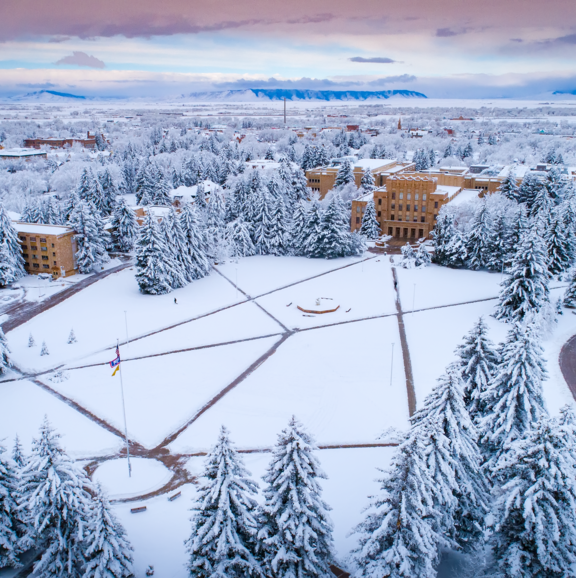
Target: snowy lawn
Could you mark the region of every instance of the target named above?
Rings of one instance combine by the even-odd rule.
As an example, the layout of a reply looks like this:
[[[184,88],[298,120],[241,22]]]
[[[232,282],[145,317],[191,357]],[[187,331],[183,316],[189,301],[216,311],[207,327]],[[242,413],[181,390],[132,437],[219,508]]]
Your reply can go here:
[[[9,333],[8,338],[14,361],[22,369],[31,371],[47,369],[82,357],[113,345],[117,339],[126,340],[125,310],[127,313],[128,333],[131,338],[210,312],[245,299],[242,295],[237,296],[233,286],[215,272],[210,275],[168,295],[157,296],[143,295],[138,290],[133,269],[128,269],[103,279]],[[78,342],[72,345],[67,344],[69,332],[73,328]],[[40,357],[40,348],[43,341],[47,344],[50,355]],[[28,337],[31,332],[34,337],[37,347],[28,348]],[[173,304],[176,297],[178,304]]]
[[[303,328],[329,324],[383,314],[396,314],[395,295],[390,263],[387,257],[383,256],[347,268],[338,270],[322,276],[265,296],[257,300],[262,306],[290,328]],[[336,312],[309,316],[300,311],[297,306],[307,309],[331,309],[341,306]],[[316,307],[316,298],[328,298],[320,301],[321,305]]]
[[[279,333],[283,331],[282,327],[252,302],[246,302],[173,328],[132,342],[127,346],[120,346],[122,359],[131,359],[144,356],[202,346],[221,343]],[[71,363],[69,367],[74,367],[109,361],[115,357],[115,352],[112,348]]]
[[[133,438],[147,447],[153,447],[188,420],[207,402],[230,383],[261,355],[269,349],[278,338],[267,338],[236,344],[195,351],[124,362],[122,366],[129,437]],[[112,378],[112,369],[107,365],[67,371],[68,379],[59,383],[46,382],[64,395],[74,400],[123,432],[123,424],[119,374]],[[42,376],[43,381],[48,380],[51,374]]]
[[[490,330],[490,337],[496,345],[504,341],[511,326],[493,318],[496,301],[483,302],[420,312],[405,314],[404,319],[410,351],[418,408],[436,384],[436,380],[444,373],[448,364],[456,360],[454,350],[477,321],[479,317],[483,316]],[[560,316],[558,325],[554,329],[552,335],[545,338],[544,342],[545,356],[550,377],[543,385],[545,397],[549,411],[553,415],[557,414],[559,408],[574,401],[560,370],[558,359],[561,348],[570,337],[576,333],[576,316],[571,314],[569,309],[564,309],[564,315]],[[564,289],[553,289],[551,293],[553,302],[563,294]]]
[[[122,446],[122,440],[101,427],[37,385],[27,380],[0,384],[0,439],[0,443],[11,451],[14,437],[18,433],[25,452],[30,453],[32,438],[38,437],[38,430],[46,414],[54,427],[62,436],[61,443],[70,455],[76,458],[89,457],[114,453]]]
[[[107,461],[98,466],[93,477],[93,481],[100,483],[107,493],[110,499],[120,499],[143,495],[156,490],[168,483],[173,473],[157,460],[134,457],[130,458],[131,474],[129,476],[128,465],[126,458]]]
[[[462,303],[489,298],[497,298],[500,290],[500,283],[503,277],[500,273],[459,269],[451,269],[434,265],[419,269],[404,269],[398,265],[397,271],[399,290],[403,312],[412,311],[414,301],[414,310],[439,306]],[[400,260],[399,256],[394,256],[395,262]]]
[[[218,266],[219,270],[246,293],[253,297],[281,288],[287,285],[349,265],[371,256],[367,254],[363,257],[354,257],[335,259],[310,259],[303,257],[290,257],[256,256],[239,259],[238,263],[230,263]]]
[[[291,416],[295,415],[314,436],[319,444],[373,443],[386,428],[393,427],[403,430],[407,425],[408,413],[405,381],[396,316],[301,332],[292,336],[259,368],[208,412],[203,415],[174,441],[169,447],[177,453],[191,453],[212,447],[222,423],[230,430],[232,439],[241,448],[272,447],[279,431],[284,428]],[[392,387],[390,383],[391,342],[395,342]]]

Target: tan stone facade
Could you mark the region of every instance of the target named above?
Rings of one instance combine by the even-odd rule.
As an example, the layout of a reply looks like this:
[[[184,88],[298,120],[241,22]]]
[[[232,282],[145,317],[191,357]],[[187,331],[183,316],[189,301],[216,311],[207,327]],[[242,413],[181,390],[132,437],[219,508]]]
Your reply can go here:
[[[338,171],[338,166],[334,167],[321,167],[306,171],[307,183],[307,187],[320,194],[320,199],[324,198],[329,191],[333,189]],[[381,159],[381,165],[371,168],[377,188],[385,185],[387,178],[392,174],[400,173],[406,171],[413,170],[415,163],[402,163],[392,159]],[[364,170],[361,166],[354,166],[353,170],[356,186],[360,186],[361,181]]]
[[[77,270],[74,256],[77,250],[76,242],[73,237],[75,233],[72,229],[62,226],[14,222],[13,224],[17,232],[25,262],[25,270],[30,274],[48,273],[55,277],[65,277],[76,274]]]
[[[463,183],[465,177],[452,175],[422,176],[418,172],[387,177],[386,187],[376,189],[373,194],[377,218],[380,224],[382,233],[391,235],[396,238],[404,238],[414,240],[428,236],[434,227],[440,208],[461,192]],[[366,198],[352,201],[351,230],[355,231],[361,227],[362,219],[367,202]]]

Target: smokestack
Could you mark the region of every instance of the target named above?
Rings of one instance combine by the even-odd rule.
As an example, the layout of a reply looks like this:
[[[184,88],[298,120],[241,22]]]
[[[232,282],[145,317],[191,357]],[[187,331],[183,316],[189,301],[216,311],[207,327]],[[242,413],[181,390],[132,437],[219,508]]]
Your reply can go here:
[[[284,123],[286,126],[286,99],[284,96]]]

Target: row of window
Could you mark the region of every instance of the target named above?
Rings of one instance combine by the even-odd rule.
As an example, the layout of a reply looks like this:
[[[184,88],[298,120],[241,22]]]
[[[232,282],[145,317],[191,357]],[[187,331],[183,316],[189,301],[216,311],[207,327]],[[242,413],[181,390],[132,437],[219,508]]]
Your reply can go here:
[[[32,264],[32,268],[39,269],[40,267],[41,266],[37,263]],[[50,267],[48,264],[44,264],[43,263],[42,268],[47,269],[51,268]],[[25,263],[25,266],[27,267],[31,266],[27,263]]]
[[[320,183],[320,179],[314,179],[310,178],[309,180],[308,178],[309,183]]]
[[[391,193],[391,197],[394,201],[396,198],[396,194],[397,193],[393,192]],[[414,196],[414,200],[419,200],[419,195],[417,192]],[[422,196],[422,200],[426,202],[427,196],[428,195],[424,194]],[[402,193],[399,193],[399,198],[401,201],[404,197],[403,198],[404,193],[400,192]],[[407,200],[411,200],[411,193],[407,193]]]
[[[23,257],[26,258],[30,257],[29,256],[29,254],[27,253],[23,253]],[[42,255],[42,260],[48,260],[48,256],[46,256]],[[39,258],[36,256],[38,255],[33,254],[32,253],[32,258],[35,259]],[[54,251],[51,256],[56,257],[56,253]]]
[[[396,220],[394,214],[390,215],[390,220],[394,221],[395,220],[401,221],[406,220],[404,221],[410,222],[410,216],[406,215],[405,219],[402,218],[402,215],[398,215],[398,217]],[[425,222],[425,216],[421,216],[420,218],[420,222],[423,223]],[[413,216],[413,222],[417,222],[418,221],[418,217],[417,216]]]
[[[46,243],[48,239],[44,238],[39,238],[39,242],[42,243]],[[21,242],[26,242],[26,236],[20,236],[19,238]],[[30,242],[36,242],[38,238],[34,237],[30,237]],[[53,243],[52,246],[54,246]]]
[[[406,207],[406,211],[410,211],[411,209],[411,205],[407,203]],[[398,206],[398,210],[402,211],[403,209],[403,204],[399,204]],[[421,207],[421,212],[426,212],[426,208],[423,204]],[[393,211],[396,207],[395,203],[391,203],[391,208]],[[418,205],[414,205],[414,212],[418,212]]]

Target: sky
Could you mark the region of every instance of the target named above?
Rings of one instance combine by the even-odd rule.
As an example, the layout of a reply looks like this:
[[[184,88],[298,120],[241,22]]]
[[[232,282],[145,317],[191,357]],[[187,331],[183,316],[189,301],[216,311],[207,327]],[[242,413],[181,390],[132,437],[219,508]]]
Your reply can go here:
[[[555,91],[576,91],[576,0],[362,0],[355,2],[336,0],[55,0],[0,0],[0,95],[9,96],[45,89],[89,96],[165,98],[196,92],[251,88],[304,88],[326,90],[414,90],[435,98],[541,98]]]

